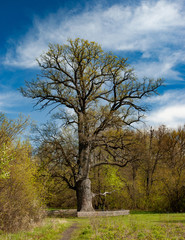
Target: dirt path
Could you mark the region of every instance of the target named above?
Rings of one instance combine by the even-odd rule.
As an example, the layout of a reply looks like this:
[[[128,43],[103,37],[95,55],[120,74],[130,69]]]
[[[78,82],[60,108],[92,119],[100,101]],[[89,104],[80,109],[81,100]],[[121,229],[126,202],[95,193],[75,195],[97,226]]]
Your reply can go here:
[[[73,223],[75,224],[71,224],[73,225],[71,226],[66,230],[63,232],[62,237],[60,240],[70,240],[71,237],[73,232],[77,229],[79,228],[78,223]]]

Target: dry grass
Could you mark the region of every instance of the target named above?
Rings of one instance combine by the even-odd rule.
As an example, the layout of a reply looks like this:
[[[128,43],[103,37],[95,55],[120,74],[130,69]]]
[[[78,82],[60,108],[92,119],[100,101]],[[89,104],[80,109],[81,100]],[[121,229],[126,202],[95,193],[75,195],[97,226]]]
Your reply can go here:
[[[36,224],[34,224],[34,226],[32,230],[28,231],[23,231],[16,233],[14,233],[10,234],[1,232],[0,235],[0,239],[3,240],[57,240],[61,239],[62,233],[65,229],[71,225],[71,221],[69,220],[62,219],[56,218],[47,218],[43,220],[43,221]]]

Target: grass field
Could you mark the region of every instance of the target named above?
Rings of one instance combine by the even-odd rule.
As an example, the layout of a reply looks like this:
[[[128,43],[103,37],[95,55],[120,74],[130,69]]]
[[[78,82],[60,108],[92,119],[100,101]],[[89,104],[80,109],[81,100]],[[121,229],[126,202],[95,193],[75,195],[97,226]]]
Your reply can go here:
[[[153,214],[137,213],[133,213],[127,216],[111,217],[106,217],[86,219],[68,218],[67,219],[51,218],[46,219],[42,225],[35,227],[32,231],[26,232],[22,232],[15,234],[6,234],[0,233],[0,240],[6,240],[57,240],[61,239],[62,232],[75,222],[79,222],[78,223],[79,228],[73,233],[72,240],[86,240],[90,239],[97,240],[104,240],[127,239],[152,239],[177,240],[181,240],[185,239],[185,213],[177,214]]]
[[[12,234],[2,234],[4,233],[0,232],[0,240],[44,240],[57,240],[61,239],[62,233],[65,229],[71,225],[71,220],[62,219],[56,218],[46,218],[43,222],[34,228],[30,231],[26,231]]]
[[[152,239],[177,240],[181,240],[185,239],[185,214],[132,214],[127,216],[114,217],[100,218],[93,218],[89,220],[89,225],[80,232],[78,232],[78,236],[73,238],[73,240],[82,239],[106,240],[125,239],[148,239],[148,240]]]

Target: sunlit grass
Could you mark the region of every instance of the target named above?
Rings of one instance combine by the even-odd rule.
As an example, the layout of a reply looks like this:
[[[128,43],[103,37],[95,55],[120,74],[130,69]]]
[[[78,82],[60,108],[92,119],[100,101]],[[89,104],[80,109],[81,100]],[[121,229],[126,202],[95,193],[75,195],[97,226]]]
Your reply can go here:
[[[20,232],[15,234],[6,234],[0,233],[0,240],[60,240],[65,229],[75,222],[79,223],[78,224],[78,228],[72,233],[72,240],[111,240],[130,239],[167,240],[185,240],[185,213],[177,214],[156,214],[137,213],[126,216],[110,217],[95,217],[87,219],[87,218],[82,219],[78,218],[47,218],[41,225],[37,226],[31,231],[24,232]]]
[[[157,239],[172,240],[181,240],[185,239],[185,214],[133,214],[126,216],[113,217],[97,218],[90,218],[90,223],[83,228],[73,239],[73,240],[88,239],[100,240],[129,239],[147,239],[149,240],[154,239],[159,240]]]
[[[19,233],[9,234],[2,234],[4,233],[0,232],[0,239],[3,240],[38,240],[36,239],[43,240],[56,240],[61,239],[62,233],[65,229],[71,225],[71,221],[69,220],[62,219],[56,218],[47,218],[42,223],[35,227],[30,231],[18,232]]]

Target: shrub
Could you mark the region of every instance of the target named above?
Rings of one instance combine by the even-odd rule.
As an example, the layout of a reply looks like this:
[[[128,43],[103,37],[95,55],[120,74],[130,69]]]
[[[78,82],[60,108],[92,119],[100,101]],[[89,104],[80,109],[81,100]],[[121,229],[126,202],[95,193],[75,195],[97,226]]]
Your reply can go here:
[[[0,145],[0,150],[0,215],[0,230],[8,232],[15,232],[19,230],[27,229],[29,227],[34,223],[40,220],[43,215],[43,211],[41,205],[41,200],[38,193],[38,185],[36,182],[35,175],[37,170],[36,165],[34,160],[31,156],[31,148],[28,142],[15,141],[15,140],[11,138],[6,142]],[[2,128],[5,129],[5,125],[6,118],[3,123],[0,127],[0,133],[3,133]],[[15,121],[11,127],[16,128]]]

